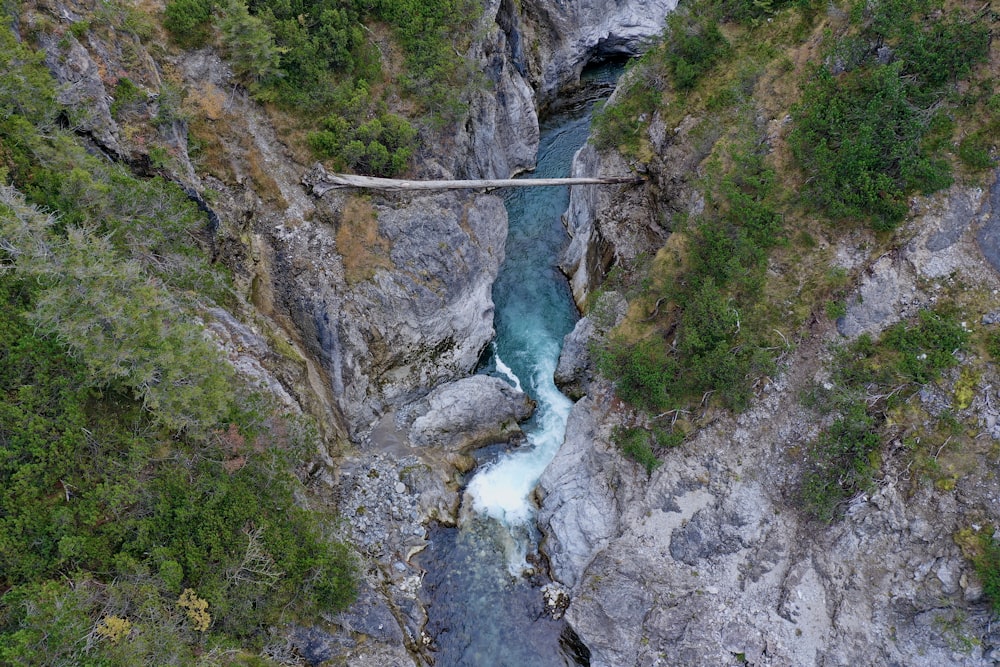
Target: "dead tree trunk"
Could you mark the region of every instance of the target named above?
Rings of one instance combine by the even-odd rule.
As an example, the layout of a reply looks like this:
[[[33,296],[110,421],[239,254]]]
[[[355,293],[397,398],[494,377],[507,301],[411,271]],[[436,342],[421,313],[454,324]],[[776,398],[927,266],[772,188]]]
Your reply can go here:
[[[501,179],[455,180],[404,180],[341,174],[324,173],[321,177],[312,182],[313,193],[320,196],[331,190],[349,188],[395,191],[474,189],[487,189],[507,187],[524,187],[623,184],[640,184],[644,179],[634,176],[577,178]]]

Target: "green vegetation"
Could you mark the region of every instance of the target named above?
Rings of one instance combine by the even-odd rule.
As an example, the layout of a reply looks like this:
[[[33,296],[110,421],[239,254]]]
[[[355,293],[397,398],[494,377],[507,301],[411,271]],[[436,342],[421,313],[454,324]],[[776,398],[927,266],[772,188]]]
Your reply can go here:
[[[685,238],[686,262],[670,269],[643,298],[659,303],[646,321],[653,323],[653,330],[635,342],[623,334],[613,335],[606,346],[597,352],[597,363],[602,373],[615,379],[619,397],[651,413],[682,409],[702,402],[710,394],[720,404],[738,410],[746,406],[755,380],[774,369],[764,320],[756,313],[760,304],[768,249],[781,240],[782,221],[768,201],[773,185],[773,172],[764,165],[762,156],[753,152],[751,142],[733,144],[726,163],[733,167],[721,174],[713,173],[711,180],[717,185],[706,203],[705,212],[674,233]]]
[[[629,267],[615,288],[626,292],[632,304],[627,318],[594,353],[600,372],[614,381],[618,398],[642,410],[634,425],[644,429],[665,415],[689,429],[707,421],[716,408],[743,410],[797,335],[825,314],[832,321],[846,314],[850,275],[832,266],[828,248],[838,242],[838,222],[858,220],[881,232],[891,231],[905,218],[913,193],[931,193],[952,183],[952,169],[985,170],[996,162],[999,99],[980,64],[990,55],[989,18],[975,6],[943,6],[933,0],[885,0],[846,4],[822,14],[814,2],[706,0],[683,7],[670,16],[663,43],[629,68],[624,90],[594,118],[594,143],[667,171],[653,150],[669,147],[671,159],[689,160],[699,175],[693,186],[705,205],[697,214],[674,212],[685,204],[670,203],[659,208],[671,237],[651,261]],[[893,327],[877,343],[862,337],[851,364],[840,356],[836,396],[823,399],[835,413],[828,428],[808,449],[808,473],[801,489],[815,515],[830,520],[843,500],[866,488],[878,471],[886,411],[955,362],[951,352],[967,345],[966,333],[945,313],[923,313],[912,329]],[[649,460],[640,444],[661,455],[655,438],[640,439],[629,432],[620,442],[636,460]],[[650,145],[650,124],[668,128],[659,148]],[[878,362],[859,368],[866,344]],[[963,386],[958,404],[967,403],[975,389]]]
[[[983,584],[983,591],[992,608],[994,613],[1000,613],[1000,543],[993,536],[983,533],[979,538],[977,548],[972,559],[976,572]]]
[[[836,352],[831,389],[815,389],[808,401],[836,414],[834,419],[807,448],[807,469],[802,482],[802,497],[808,510],[821,521],[832,521],[844,501],[870,488],[881,464],[880,457],[887,412],[903,404],[923,385],[936,381],[943,371],[959,363],[953,353],[967,348],[970,335],[950,312],[922,311],[915,322],[901,322],[887,329],[877,342],[865,333]]]
[[[234,661],[259,651],[275,626],[340,610],[353,599],[355,564],[347,548],[333,537],[333,517],[301,509],[294,500],[305,492],[293,469],[316,448],[316,435],[308,423],[286,418],[245,387],[206,336],[197,319],[206,306],[233,301],[225,275],[207,261],[202,243],[208,221],[178,186],[157,178],[140,180],[121,167],[93,156],[55,121],[66,112],[55,103],[55,86],[38,56],[8,29],[0,34],[0,296],[0,664],[132,665],[171,662],[194,665],[228,651]],[[119,84],[120,114],[139,99],[138,87],[122,77]]]
[[[617,427],[611,438],[621,449],[624,454],[645,468],[648,474],[663,463],[656,455],[651,444],[652,435],[643,429],[637,428],[625,428]]]
[[[666,31],[664,35],[664,63],[675,88],[680,91],[687,91],[694,88],[703,74],[710,69],[726,54],[728,43],[720,31],[716,19],[710,14],[696,14],[691,11],[678,10],[668,17]]]
[[[211,36],[211,19],[214,0],[171,0],[165,7],[164,25],[173,40],[179,45],[185,48],[199,48],[208,42]]]
[[[988,27],[953,15],[928,24],[911,18],[915,13],[929,9],[927,3],[888,0],[875,4],[870,16],[864,17],[859,32],[840,39],[830,56],[849,70],[836,76],[826,64],[816,67],[812,82],[804,88],[802,101],[793,111],[795,126],[788,140],[793,152],[809,179],[808,193],[823,212],[832,219],[854,218],[869,221],[875,230],[891,230],[903,220],[908,208],[907,197],[914,192],[930,193],[951,184],[949,165],[924,143],[947,86],[968,75],[973,64],[983,61],[989,51]],[[882,64],[873,45],[886,41],[894,46],[893,62]]]
[[[366,84],[362,81],[352,86],[341,86],[337,90],[332,103],[335,111],[326,117],[323,123],[324,129],[313,133],[309,137],[310,145],[318,156],[332,161],[337,169],[346,169],[377,176],[392,176],[404,170],[414,150],[417,136],[415,130],[404,118],[386,111],[384,105],[373,101]],[[359,125],[348,122],[347,117],[367,117],[371,119]]]
[[[469,20],[476,15],[471,0],[286,0],[279,2],[232,0],[169,0],[163,22],[176,44],[191,49],[211,41],[216,34],[236,73],[260,101],[271,102],[311,119],[325,113],[321,128],[309,135],[309,143],[319,157],[364,174],[390,176],[405,171],[416,144],[416,130],[401,116],[387,112],[384,99],[400,92],[416,102],[425,122],[437,126],[458,120],[465,108],[457,94],[472,80],[472,72],[457,50],[468,45],[454,36],[468,34]],[[387,25],[403,52],[403,63],[391,63],[379,51],[370,26]],[[383,65],[402,65],[402,72],[382,74]]]

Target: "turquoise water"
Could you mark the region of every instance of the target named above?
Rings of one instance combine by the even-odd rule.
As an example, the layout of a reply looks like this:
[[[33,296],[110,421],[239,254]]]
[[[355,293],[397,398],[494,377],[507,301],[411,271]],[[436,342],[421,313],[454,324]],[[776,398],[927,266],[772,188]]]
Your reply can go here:
[[[540,475],[561,445],[572,403],[555,386],[552,378],[557,364],[563,338],[575,325],[577,314],[567,282],[555,264],[568,239],[560,217],[569,204],[568,188],[516,188],[505,197],[509,220],[506,258],[493,290],[496,334],[490,368],[497,368],[497,375],[509,377],[536,401],[537,407],[532,419],[523,426],[529,445],[508,453],[476,474],[467,488],[475,510],[511,526],[531,522],[534,510],[530,497]],[[568,177],[573,154],[585,142],[589,132],[589,114],[585,108],[568,117],[561,116],[543,126],[537,168],[528,178]]]
[[[538,537],[532,493],[539,477],[561,446],[572,402],[557,390],[552,379],[564,336],[573,328],[578,316],[567,282],[556,262],[568,239],[560,218],[570,202],[568,188],[514,188],[505,195],[509,219],[506,258],[494,287],[496,337],[480,371],[502,377],[527,392],[537,403],[536,413],[522,426],[527,440],[517,448],[497,451],[474,474],[466,489],[473,509],[458,528],[437,528],[430,533],[430,546],[418,558],[426,570],[421,597],[428,611],[427,631],[435,664],[439,667],[569,667],[589,664],[589,653],[564,621],[554,621],[545,613],[540,587],[548,582],[537,553]],[[543,124],[536,170],[525,178],[568,177],[574,153],[586,142],[593,100],[581,103]],[[598,75],[606,90],[620,70],[610,69]]]

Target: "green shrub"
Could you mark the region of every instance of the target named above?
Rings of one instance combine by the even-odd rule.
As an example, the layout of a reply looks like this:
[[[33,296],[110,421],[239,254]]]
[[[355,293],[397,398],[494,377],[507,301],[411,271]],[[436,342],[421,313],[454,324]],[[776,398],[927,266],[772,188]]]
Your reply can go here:
[[[640,428],[630,428],[616,427],[611,439],[620,447],[625,455],[645,468],[649,475],[663,462],[655,455],[650,442],[650,433]]]
[[[818,70],[814,79],[805,89],[802,102],[793,110],[795,126],[789,137],[792,152],[810,178],[809,192],[833,219],[854,218],[869,220],[875,229],[888,230],[899,224],[908,210],[907,195],[914,191],[931,192],[951,183],[947,165],[922,153],[920,144],[926,125],[908,97],[908,88],[901,76],[901,63],[863,68],[834,77],[824,66]]]
[[[976,572],[983,584],[983,591],[992,608],[994,613],[1000,613],[1000,543],[993,536],[983,533],[979,539],[979,553],[974,557],[973,562]]]
[[[287,70],[282,69],[282,47],[275,41],[275,37],[267,23],[259,17],[249,13],[244,0],[230,0],[221,8],[218,24],[223,47],[236,75],[256,90],[269,82],[280,79],[287,75]]]
[[[763,292],[768,249],[782,242],[783,220],[768,203],[775,178],[752,143],[732,147],[732,162],[739,167],[714,179],[715,191],[710,191],[705,212],[682,231],[688,238],[688,268],[672,279],[662,295],[655,316],[663,321],[668,336],[653,336],[630,346],[614,338],[597,356],[599,372],[614,380],[618,397],[649,412],[661,412],[703,402],[710,394],[717,403],[734,410],[743,410],[751,399],[753,382],[774,369],[761,318],[751,315]]]
[[[804,91],[802,102],[793,109],[794,127],[788,138],[794,156],[808,177],[807,195],[832,219],[865,219],[877,230],[890,230],[902,221],[908,210],[907,197],[914,192],[931,193],[951,184],[950,168],[938,155],[944,142],[925,142],[936,133],[932,124],[944,116],[929,112],[939,104],[945,87],[970,74],[972,66],[986,58],[989,48],[989,29],[952,13],[936,21],[915,21],[914,14],[928,10],[928,3],[918,0],[884,0],[862,6],[869,17],[855,16],[855,21],[864,21],[860,35],[837,42],[827,59],[837,62],[848,70],[836,76],[825,66],[818,68]],[[873,46],[893,39],[896,60],[890,64],[878,64]],[[969,150],[965,150],[972,162],[981,162],[982,154]]]
[[[114,100],[110,109],[112,113],[116,118],[120,118],[124,114],[135,110],[140,104],[146,100],[146,94],[141,88],[137,86],[127,77],[123,77],[118,82],[114,90]]]
[[[849,405],[842,416],[836,419],[831,426],[823,430],[820,435],[808,448],[808,462],[802,485],[802,496],[808,511],[821,520],[829,522],[836,516],[837,508],[846,500],[870,487],[880,464],[878,453],[881,447],[881,439],[875,419],[867,414],[864,402],[856,402]]]
[[[808,511],[823,521],[832,521],[843,501],[867,489],[877,473],[880,465],[881,432],[887,409],[908,399],[917,386],[938,380],[943,370],[958,364],[953,352],[964,350],[970,337],[952,312],[920,311],[915,322],[901,322],[886,330],[877,341],[866,333],[839,349],[834,354],[833,390],[815,392],[810,401],[838,415],[831,426],[823,430],[818,438],[807,446],[807,463],[801,486],[801,494]]]
[[[383,113],[355,127],[341,115],[330,115],[324,123],[324,130],[310,134],[309,143],[319,157],[332,160],[338,169],[345,169],[368,175],[390,177],[405,171],[414,149],[417,136],[416,130],[403,118],[395,114]]]
[[[904,62],[903,75],[916,78],[916,88],[929,97],[927,101],[933,101],[934,93],[947,84],[955,82],[969,75],[973,65],[984,60],[989,51],[990,37],[989,29],[984,25],[949,16],[943,20],[930,22],[910,31],[898,44],[895,55]]]
[[[157,178],[138,180],[125,169],[89,155],[75,136],[56,127],[55,85],[38,57],[5,30],[0,36],[0,141],[4,176],[12,182],[0,191],[0,443],[0,664],[137,665],[171,661],[194,665],[196,656],[261,643],[270,629],[289,615],[308,619],[343,608],[352,598],[356,567],[346,546],[330,538],[332,517],[301,510],[293,501],[303,490],[290,470],[315,447],[315,434],[275,415],[266,402],[253,398],[206,336],[196,315],[228,294],[224,278],[211,268],[197,240],[208,221],[178,186]],[[177,592],[193,585],[209,603],[216,624],[202,636],[178,615]],[[128,634],[100,635],[101,620],[112,616]]]
[[[988,137],[982,132],[976,132],[961,139],[958,149],[958,156],[966,166],[972,169],[980,171],[990,169],[993,165],[993,160],[990,155],[989,148],[991,143]]]
[[[211,36],[211,22],[214,0],[170,0],[165,7],[164,26],[169,33],[172,40],[180,46],[187,48],[197,48],[206,44]]]
[[[664,341],[650,339],[631,345],[613,338],[605,348],[598,350],[596,356],[598,367],[603,374],[615,380],[616,393],[622,400],[650,411],[665,409],[671,397],[669,383],[675,373],[676,361],[669,355]]]
[[[654,54],[650,52],[630,63],[626,73],[621,77],[615,104],[596,106],[592,117],[591,142],[601,150],[615,148],[624,152],[635,152],[639,147],[649,119],[660,104],[664,88],[659,72],[662,63],[658,62]]]
[[[1000,362],[1000,330],[996,329],[992,329],[985,335],[985,348],[990,357],[996,362]]]
[[[884,332],[880,342],[886,349],[895,353],[894,367],[899,377],[918,384],[924,384],[936,380],[943,370],[958,365],[954,353],[965,349],[970,336],[953,314],[924,310],[919,313],[916,327],[908,323],[898,323]]]
[[[717,0],[713,3],[715,9],[723,19],[740,23],[756,24],[761,20],[789,6],[796,5],[806,5],[810,3],[799,0]]]
[[[664,37],[665,43],[664,57],[666,66],[676,90],[685,91],[693,89],[703,75],[728,53],[729,44],[721,33],[715,20],[708,14],[695,15],[688,11],[675,11],[668,16],[666,33]]]

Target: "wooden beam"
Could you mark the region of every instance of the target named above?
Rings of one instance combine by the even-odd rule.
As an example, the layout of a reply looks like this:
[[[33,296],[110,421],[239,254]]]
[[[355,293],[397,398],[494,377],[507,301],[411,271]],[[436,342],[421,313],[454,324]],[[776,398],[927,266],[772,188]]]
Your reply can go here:
[[[578,178],[545,178],[458,180],[406,180],[370,177],[355,175],[326,173],[312,183],[313,192],[320,196],[333,189],[356,188],[398,191],[473,189],[486,189],[506,187],[524,187],[623,184],[635,184],[643,182],[642,178],[633,176]]]

